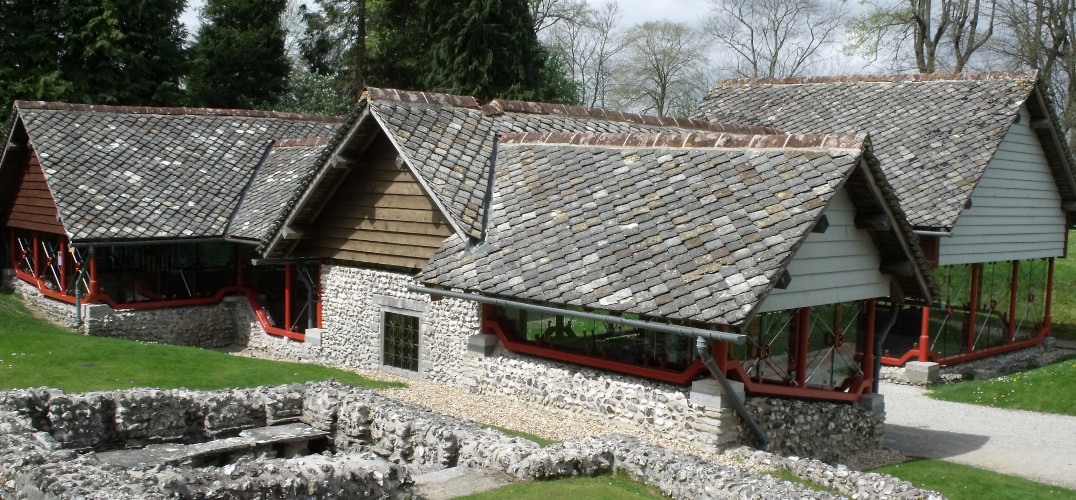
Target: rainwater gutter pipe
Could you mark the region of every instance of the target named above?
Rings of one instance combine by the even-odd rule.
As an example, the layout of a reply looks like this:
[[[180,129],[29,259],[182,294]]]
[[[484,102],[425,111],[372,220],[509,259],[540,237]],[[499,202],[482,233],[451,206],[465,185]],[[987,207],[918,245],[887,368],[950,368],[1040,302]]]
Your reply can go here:
[[[711,354],[711,341],[701,337],[696,337],[696,350],[699,357],[717,381],[721,387],[723,397],[730,400],[736,412],[747,425],[754,435],[756,440],[756,448],[763,451],[769,451],[769,441],[765,432],[749,413],[744,403],[738,396]]]
[[[646,321],[588,312],[557,308],[473,294],[440,289],[436,289],[412,285],[407,288],[410,292],[442,296],[512,308],[528,310],[547,314],[564,315],[655,331],[674,334],[687,337],[698,337],[743,345],[746,339],[745,335],[699,328]]]
[[[734,408],[755,435],[758,450],[768,450],[769,442],[765,433],[748,412],[747,408],[733,390],[730,383],[718,366],[710,351],[712,341],[716,340],[741,345],[745,344],[746,336],[742,334],[660,323],[580,311],[562,309],[473,294],[440,289],[436,289],[412,285],[407,288],[409,292],[442,296],[471,301],[556,315],[564,315],[600,321],[695,338],[698,355],[708,369],[721,386],[723,396],[732,402]]]
[[[890,331],[895,324],[898,318],[900,310],[900,304],[896,303],[891,303],[892,307],[887,316],[881,330],[875,333],[874,358],[873,362],[874,364],[872,387],[872,392],[877,394],[880,386],[880,376],[882,353],[882,347]]]

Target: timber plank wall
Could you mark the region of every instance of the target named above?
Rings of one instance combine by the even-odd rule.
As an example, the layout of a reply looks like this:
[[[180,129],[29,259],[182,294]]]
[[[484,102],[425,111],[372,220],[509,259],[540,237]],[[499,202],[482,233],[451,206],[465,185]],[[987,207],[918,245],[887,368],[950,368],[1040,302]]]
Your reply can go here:
[[[61,234],[65,234],[64,226],[58,221],[58,210],[37,157],[35,153],[31,151],[26,160],[22,176],[18,183],[18,188],[8,218],[4,224],[9,227]]]
[[[406,167],[400,168],[396,165],[397,151],[384,136],[378,136],[362,155],[361,162],[348,174],[314,224],[314,236],[302,243],[297,253],[338,260],[406,268],[417,270],[423,268],[452,230],[445,217],[424,193],[416,179]]]

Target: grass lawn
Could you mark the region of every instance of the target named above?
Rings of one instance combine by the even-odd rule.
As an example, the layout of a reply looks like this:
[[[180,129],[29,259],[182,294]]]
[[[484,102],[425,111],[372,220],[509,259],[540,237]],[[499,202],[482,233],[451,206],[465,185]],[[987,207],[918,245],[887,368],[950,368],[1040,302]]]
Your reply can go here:
[[[0,389],[48,386],[71,392],[122,389],[134,387],[185,388],[204,390],[325,380],[334,377],[343,383],[365,387],[399,387],[403,384],[374,381],[349,372],[308,364],[278,362],[240,357],[209,350],[80,335],[33,316],[16,293],[0,293]]]
[[[540,436],[512,429],[491,425],[486,425],[487,428],[494,429],[511,436],[520,437],[534,442],[543,447],[560,442],[560,441],[548,439]]]
[[[920,459],[882,467],[873,471],[894,476],[911,482],[923,488],[938,491],[951,500],[1010,499],[1028,500],[1051,499],[1076,499],[1076,491],[1034,482],[1023,478],[1001,474],[964,465],[929,459]]]
[[[1076,398],[1062,396],[1068,394],[1076,394],[1076,358],[1056,362],[1047,366],[988,380],[972,380],[950,385],[935,386],[929,394],[935,398],[950,401],[971,403],[1004,408],[1011,408],[1042,412],[1072,415],[1076,415]]]
[[[1055,259],[1054,282],[1054,295],[1052,309],[1052,335],[1062,339],[1076,340],[1076,231],[1070,231],[1068,241],[1068,257]]]
[[[623,473],[593,477],[583,477],[564,479],[553,481],[530,481],[517,483],[486,492],[460,498],[468,500],[495,500],[502,499],[525,500],[555,500],[559,499],[570,500],[580,499],[595,500],[615,500],[627,498],[650,499],[664,499],[659,489],[631,479]]]

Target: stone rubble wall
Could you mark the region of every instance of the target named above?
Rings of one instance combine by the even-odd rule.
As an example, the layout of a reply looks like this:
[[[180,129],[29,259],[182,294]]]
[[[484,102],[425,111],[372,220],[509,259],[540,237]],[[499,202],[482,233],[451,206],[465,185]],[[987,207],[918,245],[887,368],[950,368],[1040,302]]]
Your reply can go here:
[[[725,446],[739,441],[735,418],[731,410],[701,407],[690,402],[688,387],[649,380],[551,360],[517,354],[499,346],[491,356],[470,356],[461,383],[473,393],[509,397],[568,412],[584,411],[624,424],[637,427],[649,433],[668,436],[672,439],[694,441],[705,447]]]
[[[746,404],[748,411],[766,434],[770,445],[769,451],[783,455],[802,456],[833,463],[867,450],[880,448],[885,428],[883,413],[876,413],[854,404],[804,400],[756,397],[748,397]],[[746,425],[740,423],[740,433],[748,443],[752,435]]]
[[[235,319],[237,306],[235,302],[223,301],[217,304],[199,306],[169,307],[150,309],[132,309],[110,310],[108,314],[94,315],[84,321],[83,331],[89,335],[185,346],[212,348],[226,347],[234,343],[236,336]],[[100,310],[108,307],[103,305],[94,305]]]
[[[134,310],[136,309],[114,310],[105,305],[88,305],[96,311],[91,315],[84,315],[81,331],[89,335],[177,345],[217,348],[232,345],[236,338],[235,318],[237,309],[234,302],[226,301],[213,305]],[[75,325],[77,318],[75,306],[43,295],[33,286],[18,278],[12,278],[10,286],[23,296],[29,308],[37,314],[54,323],[67,327]]]
[[[624,470],[632,477],[656,486],[672,498],[832,498],[836,496],[763,475],[752,469],[719,464],[678,451],[666,449],[634,437],[611,435],[568,441],[543,448],[534,443],[414,405],[392,400],[362,389],[329,382],[202,392],[197,391],[140,389],[72,394],[46,388],[0,392],[0,498],[39,499],[170,498],[377,498],[408,495],[414,474],[456,466],[495,468],[521,479],[551,479]],[[161,441],[169,441],[181,432],[200,433],[202,437],[296,419],[328,432],[337,445],[335,451],[295,458],[243,457],[223,467],[152,466],[118,467],[99,461],[94,453],[79,454],[72,448],[132,445],[124,439],[142,443],[158,429]],[[767,460],[856,498],[942,498],[936,494],[883,475],[859,473],[817,462],[754,454],[752,460]],[[98,430],[74,430],[100,426]]]

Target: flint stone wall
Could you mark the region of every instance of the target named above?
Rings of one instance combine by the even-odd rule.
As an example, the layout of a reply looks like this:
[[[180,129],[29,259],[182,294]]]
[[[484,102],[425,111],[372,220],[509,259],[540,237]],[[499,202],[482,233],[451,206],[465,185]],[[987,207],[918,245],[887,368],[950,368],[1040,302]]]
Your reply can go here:
[[[656,486],[671,498],[837,498],[830,493],[814,491],[746,468],[724,465],[624,435],[609,435],[569,441],[542,448],[535,443],[361,389],[325,382],[300,385],[202,392],[181,390],[165,391],[141,389],[75,394],[49,389],[0,391],[0,498],[219,498],[377,498],[408,495],[412,474],[454,466],[495,468],[523,479],[550,479],[623,470],[634,478]],[[292,459],[246,457],[223,467],[140,466],[118,467],[99,461],[94,453],[78,454],[71,447],[99,447],[125,439],[141,442],[159,430],[164,441],[181,433],[206,435],[297,419],[331,434],[336,450]],[[914,485],[877,474],[864,474],[816,462],[755,454],[753,460],[773,460],[785,468],[855,498],[942,498],[935,493],[917,489]]]
[[[91,305],[95,313],[83,316],[83,325],[80,331],[89,335],[177,345],[216,348],[232,345],[236,338],[236,304],[228,300],[215,305],[146,309],[114,310],[105,305]],[[33,286],[18,278],[13,278],[10,283],[12,288],[21,294],[32,311],[52,322],[67,327],[74,325],[77,319],[75,306],[43,295]],[[243,302],[245,309],[250,310]]]
[[[756,397],[748,397],[746,404],[748,411],[766,434],[770,442],[770,451],[783,455],[807,457],[833,463],[867,450],[880,449],[885,427],[883,413],[875,413],[855,404],[805,400]],[[746,442],[751,442],[751,434],[746,425],[740,423],[740,434]]]

